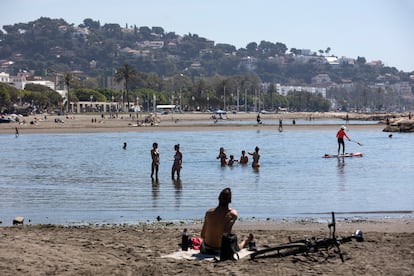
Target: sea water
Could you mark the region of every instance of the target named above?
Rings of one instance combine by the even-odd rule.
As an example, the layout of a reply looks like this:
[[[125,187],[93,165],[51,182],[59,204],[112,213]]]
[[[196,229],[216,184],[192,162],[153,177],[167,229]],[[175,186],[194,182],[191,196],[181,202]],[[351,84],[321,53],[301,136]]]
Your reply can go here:
[[[346,152],[363,152],[364,157],[336,158],[321,158],[326,153],[337,154],[336,132],[338,125],[331,128],[288,128],[280,133],[276,128],[256,128],[248,130],[217,130],[159,131],[155,127],[139,132],[64,134],[21,134],[17,139],[11,134],[1,134],[0,189],[0,219],[3,226],[10,224],[15,216],[22,216],[31,223],[79,224],[132,223],[154,221],[158,215],[162,220],[171,221],[202,219],[206,210],[217,205],[218,194],[224,187],[231,187],[233,194],[232,207],[237,209],[241,219],[272,219],[314,217],[334,211],[347,217],[362,216],[411,216],[414,209],[414,134],[394,133],[392,139],[379,129],[370,127],[366,129],[348,127],[348,135],[362,145],[346,141]],[[232,153],[238,160],[243,149],[251,153],[257,145],[260,149],[260,170],[254,170],[250,165],[244,166],[237,164],[232,167],[221,167],[217,157],[220,147],[224,147],[228,157]],[[151,163],[150,152],[153,142],[158,142],[161,159],[158,182],[150,179]],[[175,144],[179,144],[183,155],[183,166],[180,181],[170,179]],[[127,150],[121,147],[127,142]]]

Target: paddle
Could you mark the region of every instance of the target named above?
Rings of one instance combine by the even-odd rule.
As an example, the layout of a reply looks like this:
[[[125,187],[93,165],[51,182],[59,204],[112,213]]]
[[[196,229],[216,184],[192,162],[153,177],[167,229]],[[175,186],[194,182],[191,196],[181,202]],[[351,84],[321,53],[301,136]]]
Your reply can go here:
[[[360,146],[364,145],[363,144],[357,141],[349,140],[350,141],[356,143]]]

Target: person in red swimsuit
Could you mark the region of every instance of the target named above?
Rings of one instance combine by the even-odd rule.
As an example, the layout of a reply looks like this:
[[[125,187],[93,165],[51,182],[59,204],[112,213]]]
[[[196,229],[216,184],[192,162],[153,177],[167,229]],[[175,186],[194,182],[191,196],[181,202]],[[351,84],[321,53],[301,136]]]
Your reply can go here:
[[[345,132],[346,128],[345,126],[341,126],[341,127],[338,131],[336,135],[338,143],[338,156],[340,153],[341,145],[342,147],[342,155],[346,154],[345,153],[345,148],[344,137],[346,137],[350,142],[351,140],[347,135]]]

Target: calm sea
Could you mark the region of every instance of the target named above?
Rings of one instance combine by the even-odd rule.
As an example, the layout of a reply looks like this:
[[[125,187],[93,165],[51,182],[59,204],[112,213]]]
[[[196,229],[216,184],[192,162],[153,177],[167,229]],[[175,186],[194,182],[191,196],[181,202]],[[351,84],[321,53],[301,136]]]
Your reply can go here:
[[[280,133],[277,129],[263,129],[218,131],[212,130],[190,131],[158,131],[155,127],[143,132],[79,134],[22,134],[16,139],[13,134],[1,135],[0,188],[0,219],[3,226],[9,225],[15,216],[25,216],[25,222],[66,224],[111,223],[133,223],[154,221],[157,216],[170,221],[202,218],[206,209],[216,205],[218,193],[225,187],[231,187],[233,194],[232,207],[237,209],[242,219],[272,219],[309,217],[316,218],[325,212],[336,211],[347,217],[400,216],[411,216],[414,209],[414,134],[393,133],[393,138],[388,138],[388,134],[374,128],[354,129],[349,124],[348,133],[351,138],[363,144],[346,142],[346,152],[364,152],[363,157],[321,159],[324,153],[336,154],[337,148],[335,135],[340,122],[334,122],[331,129],[298,129],[290,128]],[[233,154],[238,160],[241,150],[253,151],[256,145],[260,147],[262,167],[256,172],[250,166],[221,167],[216,157],[220,147],[224,147],[228,155]],[[181,181],[171,181],[171,167],[174,153],[173,146],[179,142],[184,157]],[[158,142],[161,155],[159,182],[153,182],[150,177],[150,151],[153,142]],[[128,144],[127,150],[121,149],[124,142]]]

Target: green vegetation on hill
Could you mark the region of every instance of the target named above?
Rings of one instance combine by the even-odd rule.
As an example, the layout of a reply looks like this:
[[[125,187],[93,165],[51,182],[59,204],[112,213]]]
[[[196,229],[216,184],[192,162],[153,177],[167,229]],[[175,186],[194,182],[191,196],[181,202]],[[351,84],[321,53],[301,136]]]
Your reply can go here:
[[[345,59],[333,64],[327,63],[326,59],[331,49],[306,55],[301,50],[293,48],[289,50],[285,43],[264,41],[250,43],[244,48],[239,49],[229,44],[217,44],[196,34],[178,35],[173,32],[165,32],[162,27],[151,27],[123,26],[111,23],[102,24],[92,19],[85,19],[82,25],[76,26],[61,19],[52,19],[43,17],[31,22],[3,26],[4,32],[0,30],[0,60],[14,61],[13,65],[7,67],[8,73],[13,75],[22,70],[33,72],[38,76],[51,77],[69,72],[76,76],[71,82],[71,100],[75,99],[82,100],[93,93],[84,89],[93,89],[100,95],[94,95],[95,99],[108,101],[120,97],[119,89],[126,89],[126,100],[134,102],[138,99],[149,105],[155,94],[159,103],[178,103],[191,109],[207,109],[211,107],[223,107],[236,105],[236,94],[239,94],[239,104],[247,103],[250,109],[253,104],[255,108],[272,109],[279,106],[290,107],[295,110],[322,111],[328,110],[331,104],[319,96],[303,92],[296,92],[284,98],[277,94],[274,84],[297,86],[314,86],[327,88],[327,96],[336,107],[344,110],[351,109],[391,110],[402,109],[401,101],[392,85],[402,82],[410,82],[409,74],[401,71],[396,68],[367,64],[365,58]],[[137,71],[126,87],[120,82],[118,91],[102,91],[102,87],[110,87],[110,81],[125,64]],[[330,83],[314,83],[313,78],[319,74],[328,74]],[[405,108],[413,105],[412,100],[408,100],[402,103]],[[376,86],[381,82],[384,86]],[[393,103],[389,105],[386,99]]]

